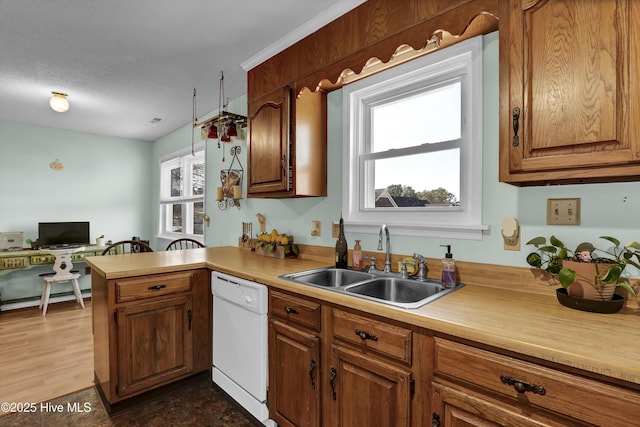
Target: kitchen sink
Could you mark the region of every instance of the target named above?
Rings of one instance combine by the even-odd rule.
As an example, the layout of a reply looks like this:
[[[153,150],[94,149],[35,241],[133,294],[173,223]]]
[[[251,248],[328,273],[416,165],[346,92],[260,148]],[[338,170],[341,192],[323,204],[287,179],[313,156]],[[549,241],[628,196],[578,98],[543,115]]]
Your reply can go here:
[[[329,267],[284,275],[282,277],[297,282],[321,287],[336,288],[345,286],[360,282],[374,279],[376,276],[372,274],[364,272],[346,269],[342,269]]]
[[[397,273],[386,273],[379,271],[370,273],[354,270],[329,267],[318,269],[283,275],[278,277],[297,283],[324,288],[332,291],[408,309],[418,308],[465,285],[459,283],[453,288],[444,288],[439,281],[429,279],[421,281],[396,277]]]

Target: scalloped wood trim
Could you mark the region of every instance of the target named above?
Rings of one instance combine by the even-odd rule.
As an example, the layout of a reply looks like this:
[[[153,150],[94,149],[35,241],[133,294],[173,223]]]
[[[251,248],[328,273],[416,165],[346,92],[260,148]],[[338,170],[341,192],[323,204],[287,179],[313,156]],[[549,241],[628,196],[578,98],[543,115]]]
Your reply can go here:
[[[320,90],[331,91],[358,80],[428,54],[442,48],[447,47],[478,35],[485,34],[498,30],[499,18],[495,15],[487,12],[483,12],[473,17],[464,29],[461,34],[455,35],[443,29],[434,31],[422,47],[415,49],[411,46],[406,44],[400,45],[387,60],[376,57],[369,58],[359,71],[348,68],[343,70],[333,81],[330,77],[320,80],[313,88],[305,84],[296,88],[298,94],[305,88],[314,91]]]

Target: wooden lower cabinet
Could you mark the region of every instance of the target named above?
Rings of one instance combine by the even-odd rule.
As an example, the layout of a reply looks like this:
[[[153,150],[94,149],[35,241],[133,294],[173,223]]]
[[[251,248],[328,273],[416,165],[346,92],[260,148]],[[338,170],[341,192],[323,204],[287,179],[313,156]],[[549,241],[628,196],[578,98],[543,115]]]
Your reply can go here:
[[[393,365],[381,359],[339,346],[333,346],[329,383],[333,403],[332,426],[379,426],[398,427],[410,425],[410,413],[411,373],[409,369]]]
[[[189,374],[193,371],[192,297],[189,295],[141,304],[130,305],[116,309],[118,343],[120,350],[118,354],[118,383],[117,392],[121,397],[149,389]]]
[[[95,383],[109,412],[128,399],[199,372],[211,369],[211,305],[209,272],[205,269],[107,280],[94,271],[92,275],[92,295]]]
[[[285,324],[277,320],[271,322],[269,334],[270,352],[270,385],[269,396],[271,417],[282,427],[305,426],[318,426],[320,418],[320,391],[319,382],[320,360],[320,338],[314,334]]]
[[[432,425],[437,426],[597,426],[619,427],[636,425],[640,419],[640,393],[636,391],[577,374],[563,371],[447,339],[436,337],[432,405]]]
[[[489,427],[510,426],[531,427],[581,425],[580,423],[570,422],[569,420],[561,421],[559,417],[538,412],[534,413],[524,411],[520,408],[511,406],[505,403],[491,399],[470,389],[443,384],[435,381],[433,388],[432,408],[433,408],[431,424],[434,427]]]
[[[321,303],[299,295],[270,290],[269,307],[269,415],[281,426],[359,427],[364,426],[422,426],[429,413],[430,377],[433,350],[431,337],[397,323],[356,311],[339,308],[327,303]]]

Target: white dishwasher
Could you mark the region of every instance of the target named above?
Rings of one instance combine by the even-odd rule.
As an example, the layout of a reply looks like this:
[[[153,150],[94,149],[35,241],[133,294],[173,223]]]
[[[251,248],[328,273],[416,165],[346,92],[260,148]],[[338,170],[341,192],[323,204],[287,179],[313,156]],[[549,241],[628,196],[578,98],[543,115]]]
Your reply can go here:
[[[213,313],[213,365],[212,378],[214,382],[258,420],[268,426],[275,426],[274,422],[268,418],[267,397],[268,365],[268,295],[267,286],[218,272],[212,272]]]

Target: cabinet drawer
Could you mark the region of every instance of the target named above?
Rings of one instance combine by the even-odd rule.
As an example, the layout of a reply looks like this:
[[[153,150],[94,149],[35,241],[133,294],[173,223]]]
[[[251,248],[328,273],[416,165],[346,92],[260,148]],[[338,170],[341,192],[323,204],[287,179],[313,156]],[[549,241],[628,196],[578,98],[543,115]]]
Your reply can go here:
[[[115,281],[116,295],[116,302],[120,303],[143,298],[147,298],[191,290],[191,282],[192,272],[181,273],[167,274],[123,279]]]
[[[378,321],[372,319],[336,309],[332,310],[332,332],[334,338],[338,338],[357,345],[366,351],[371,350],[388,356],[411,365],[411,356],[412,334],[411,330]]]
[[[269,295],[269,312],[271,316],[275,316],[293,323],[301,325],[312,329],[316,331],[320,331],[321,308],[320,304],[275,291],[271,291]]]
[[[626,389],[509,357],[443,339],[435,338],[435,373],[452,377],[497,393],[503,396],[514,399],[521,403],[533,405],[565,415],[582,421],[598,425],[619,426],[635,425],[640,417],[640,394]],[[518,387],[522,392],[515,391]]]

